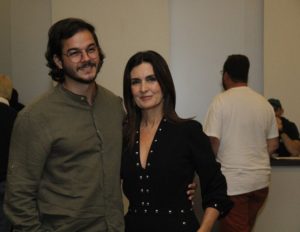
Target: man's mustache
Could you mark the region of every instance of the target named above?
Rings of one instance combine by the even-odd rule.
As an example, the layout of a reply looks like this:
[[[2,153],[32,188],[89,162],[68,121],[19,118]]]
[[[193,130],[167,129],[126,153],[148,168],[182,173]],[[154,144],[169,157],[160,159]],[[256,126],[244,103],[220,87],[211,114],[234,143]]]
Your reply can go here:
[[[95,63],[91,61],[88,61],[84,63],[78,67],[78,71],[79,69],[83,69],[89,67],[96,67],[96,64]]]

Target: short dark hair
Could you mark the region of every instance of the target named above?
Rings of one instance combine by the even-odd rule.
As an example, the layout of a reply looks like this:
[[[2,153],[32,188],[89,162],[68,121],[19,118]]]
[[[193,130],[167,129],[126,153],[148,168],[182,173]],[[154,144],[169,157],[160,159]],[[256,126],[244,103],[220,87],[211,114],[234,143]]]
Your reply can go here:
[[[50,69],[49,75],[51,76],[53,80],[62,83],[64,80],[64,70],[59,69],[56,65],[53,59],[55,55],[60,58],[62,57],[62,52],[63,40],[67,39],[71,37],[77,33],[81,31],[87,30],[91,33],[96,44],[99,49],[99,55],[101,64],[105,57],[105,56],[99,44],[97,36],[95,33],[95,29],[94,26],[81,19],[77,18],[67,18],[59,21],[52,25],[49,30],[48,35],[48,39],[47,50],[45,56],[47,61],[47,65]]]
[[[267,100],[269,101],[269,102],[272,106],[275,111],[280,110],[278,109],[282,109],[282,106],[280,100],[273,98],[271,98]]]
[[[229,55],[223,66],[223,73],[227,72],[231,79],[235,82],[240,82],[247,83],[248,81],[248,76],[250,65],[250,63],[248,57],[244,55],[238,54]]]

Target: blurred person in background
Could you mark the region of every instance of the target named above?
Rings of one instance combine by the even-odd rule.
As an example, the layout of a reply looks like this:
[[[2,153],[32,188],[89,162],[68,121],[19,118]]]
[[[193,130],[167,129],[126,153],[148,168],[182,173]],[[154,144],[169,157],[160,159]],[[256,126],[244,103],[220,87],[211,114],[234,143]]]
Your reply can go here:
[[[0,232],[10,232],[11,228],[10,224],[3,211],[3,204],[5,188],[8,161],[10,140],[14,122],[17,114],[17,112],[14,108],[10,106],[9,102],[11,98],[13,86],[11,81],[7,75],[0,74]]]
[[[280,101],[280,100],[274,98],[270,98],[268,101],[273,107],[275,113],[277,125],[278,126],[279,138],[279,146],[277,150],[274,152],[280,156],[299,156],[300,154],[300,143],[299,132],[297,127],[295,123],[291,121],[284,117],[283,118],[284,110]]]

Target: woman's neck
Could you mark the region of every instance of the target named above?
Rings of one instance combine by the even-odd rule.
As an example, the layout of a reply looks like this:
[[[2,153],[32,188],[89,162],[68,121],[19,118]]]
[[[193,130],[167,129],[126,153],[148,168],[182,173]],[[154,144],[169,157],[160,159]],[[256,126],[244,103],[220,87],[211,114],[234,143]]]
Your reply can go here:
[[[157,126],[160,122],[163,117],[163,114],[162,113],[152,114],[148,114],[144,113],[142,117],[141,124],[140,123],[141,128],[145,128],[146,127],[150,128],[157,127]]]

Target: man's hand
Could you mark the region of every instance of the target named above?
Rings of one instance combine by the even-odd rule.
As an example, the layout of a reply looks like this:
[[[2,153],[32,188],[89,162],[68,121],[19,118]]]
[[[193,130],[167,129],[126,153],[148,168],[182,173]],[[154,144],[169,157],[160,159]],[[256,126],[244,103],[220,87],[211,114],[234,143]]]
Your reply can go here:
[[[187,192],[188,198],[188,199],[192,201],[192,205],[193,203],[193,201],[195,194],[197,186],[198,185],[194,182],[190,184],[189,183]]]

